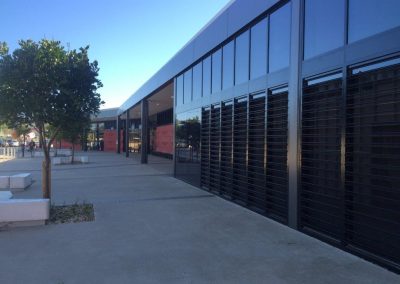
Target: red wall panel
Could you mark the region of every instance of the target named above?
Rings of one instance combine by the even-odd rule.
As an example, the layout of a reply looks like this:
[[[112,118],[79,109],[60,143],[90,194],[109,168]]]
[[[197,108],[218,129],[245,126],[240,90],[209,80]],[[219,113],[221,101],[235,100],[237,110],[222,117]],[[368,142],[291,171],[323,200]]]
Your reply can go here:
[[[115,130],[105,130],[104,133],[104,151],[107,152],[116,152],[117,148],[117,144],[116,146],[117,140],[117,131]]]
[[[160,126],[156,128],[155,133],[153,149],[153,151],[161,153],[173,154],[173,126],[174,125],[170,124],[168,125]]]

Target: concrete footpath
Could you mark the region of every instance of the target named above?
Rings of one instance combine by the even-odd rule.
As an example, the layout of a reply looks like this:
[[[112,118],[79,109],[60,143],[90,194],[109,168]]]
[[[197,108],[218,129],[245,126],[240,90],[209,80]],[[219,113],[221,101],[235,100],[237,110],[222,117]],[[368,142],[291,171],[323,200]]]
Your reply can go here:
[[[16,283],[191,283],[360,283],[365,284],[400,283],[400,276],[259,215],[171,177],[171,161],[153,158],[150,165],[140,165],[137,160],[112,153],[89,153],[91,164],[53,166],[53,203],[66,204],[86,202],[94,204],[96,221],[92,222],[12,229],[0,232],[0,284]],[[0,163],[0,175],[22,172],[32,172],[35,183],[24,192],[15,194],[15,198],[32,198],[41,196],[40,166],[41,160],[37,158],[27,158]]]

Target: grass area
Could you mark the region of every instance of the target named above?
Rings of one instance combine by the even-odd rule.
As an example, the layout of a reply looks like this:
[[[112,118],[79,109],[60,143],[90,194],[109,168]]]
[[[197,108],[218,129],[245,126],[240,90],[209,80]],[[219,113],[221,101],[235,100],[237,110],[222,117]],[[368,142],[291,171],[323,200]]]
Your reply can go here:
[[[71,205],[62,205],[60,206],[56,205],[52,205],[50,209],[50,215],[49,224],[72,223],[83,222],[87,222],[94,221],[95,218],[94,213],[94,209],[93,204],[75,204]]]

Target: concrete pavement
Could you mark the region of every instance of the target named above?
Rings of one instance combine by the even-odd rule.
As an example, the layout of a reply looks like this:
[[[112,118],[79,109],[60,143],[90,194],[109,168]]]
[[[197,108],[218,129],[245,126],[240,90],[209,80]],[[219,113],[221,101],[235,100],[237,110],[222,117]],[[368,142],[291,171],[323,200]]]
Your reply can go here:
[[[138,160],[110,153],[90,153],[91,164],[53,166],[53,202],[58,204],[80,202],[94,203],[96,220],[88,223],[50,225],[42,227],[21,228],[0,232],[0,283],[333,283],[400,283],[400,276],[259,215],[171,177],[172,168],[170,162],[163,159],[153,158],[150,165],[140,165]],[[27,191],[15,194],[15,198],[41,197],[40,158],[7,161],[0,165],[0,175],[21,172],[32,172],[35,182]]]

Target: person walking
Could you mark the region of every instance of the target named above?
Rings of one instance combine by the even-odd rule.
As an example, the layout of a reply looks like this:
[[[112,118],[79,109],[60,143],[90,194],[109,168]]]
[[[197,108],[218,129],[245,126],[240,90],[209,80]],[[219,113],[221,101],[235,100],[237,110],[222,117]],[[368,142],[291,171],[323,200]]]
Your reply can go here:
[[[29,150],[31,154],[31,157],[33,157],[35,145],[35,142],[34,141],[30,141],[29,146]]]

